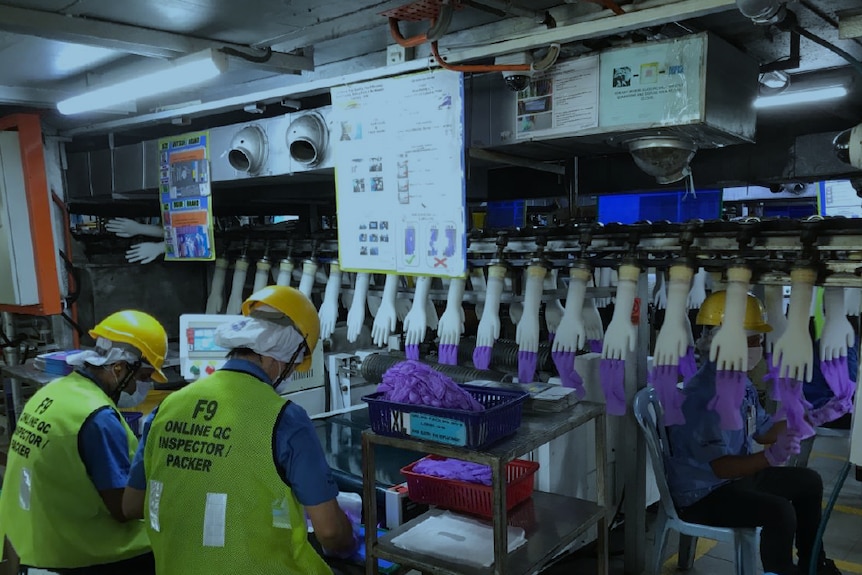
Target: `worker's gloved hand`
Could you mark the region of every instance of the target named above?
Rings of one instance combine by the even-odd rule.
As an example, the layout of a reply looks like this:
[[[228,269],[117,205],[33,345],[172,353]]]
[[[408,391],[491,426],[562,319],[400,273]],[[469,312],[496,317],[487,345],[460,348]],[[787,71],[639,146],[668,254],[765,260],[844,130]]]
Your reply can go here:
[[[574,365],[576,354],[574,351],[552,351],[551,356],[564,387],[573,388],[577,397],[582,400],[585,395],[585,390],[582,379],[575,369]]]
[[[679,372],[682,377],[684,382],[689,380],[696,373],[698,368],[695,357],[695,351],[693,346],[688,346],[685,354],[680,359],[679,368]]]
[[[474,349],[472,358],[475,369],[488,370],[492,356],[493,346],[487,346],[477,345]]]
[[[719,416],[721,430],[738,430],[743,429],[744,423],[742,418],[741,407],[745,392],[747,381],[745,373],[740,371],[718,370],[716,374],[715,389],[715,395],[707,404],[708,409],[716,412]]]
[[[137,263],[146,264],[165,254],[165,242],[145,242],[132,246],[126,253],[126,259],[131,263]]]
[[[784,378],[779,378],[776,388],[777,394],[780,405],[775,415],[776,419],[786,419],[788,429],[794,430],[803,440],[815,435],[814,429],[806,418],[806,411],[812,406],[803,398],[802,382],[796,379]]]
[[[538,357],[538,353],[534,351],[526,351],[518,350],[518,375],[520,384],[529,383],[534,381]]]
[[[801,439],[797,432],[789,428],[778,436],[776,442],[765,448],[764,455],[771,466],[780,466],[787,462],[791,455],[800,453],[800,445]]]
[[[106,231],[116,234],[119,237],[128,238],[137,236],[160,237],[164,237],[164,230],[161,226],[142,224],[136,221],[126,218],[116,218],[108,221],[106,225]]]
[[[650,373],[650,384],[655,390],[663,409],[663,425],[668,426],[685,424],[685,418],[681,408],[686,395],[678,388],[679,370],[677,366],[669,365],[655,366]]]
[[[626,406],[624,382],[625,374],[625,361],[620,359],[602,359],[600,364],[599,371],[600,381],[606,401],[606,410],[609,415],[623,416],[626,412]]]

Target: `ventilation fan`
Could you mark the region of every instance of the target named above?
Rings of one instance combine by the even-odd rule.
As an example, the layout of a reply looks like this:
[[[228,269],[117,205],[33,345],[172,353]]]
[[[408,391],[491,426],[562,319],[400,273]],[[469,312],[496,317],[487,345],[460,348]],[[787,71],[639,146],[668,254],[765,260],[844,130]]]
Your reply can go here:
[[[314,167],[322,162],[327,148],[329,132],[323,116],[316,112],[308,112],[300,115],[292,121],[287,130],[286,139],[290,156],[293,161],[307,167]]]
[[[235,170],[253,175],[258,173],[265,163],[267,155],[267,139],[263,129],[255,125],[250,125],[237,132],[232,138],[228,155],[228,161]]]

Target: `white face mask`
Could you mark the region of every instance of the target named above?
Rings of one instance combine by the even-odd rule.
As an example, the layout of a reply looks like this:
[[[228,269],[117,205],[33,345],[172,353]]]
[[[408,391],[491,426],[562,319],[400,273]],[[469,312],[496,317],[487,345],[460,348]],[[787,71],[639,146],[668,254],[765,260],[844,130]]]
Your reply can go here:
[[[748,369],[750,370],[754,368],[761,360],[763,356],[763,350],[761,346],[756,348],[748,348]]]
[[[143,402],[149,392],[153,387],[152,382],[146,382],[138,381],[136,384],[136,391],[132,394],[122,391],[117,402],[117,408],[130,408],[135,407]]]
[[[280,395],[286,393],[289,389],[294,374],[292,373],[283,380],[275,387],[275,391]]]

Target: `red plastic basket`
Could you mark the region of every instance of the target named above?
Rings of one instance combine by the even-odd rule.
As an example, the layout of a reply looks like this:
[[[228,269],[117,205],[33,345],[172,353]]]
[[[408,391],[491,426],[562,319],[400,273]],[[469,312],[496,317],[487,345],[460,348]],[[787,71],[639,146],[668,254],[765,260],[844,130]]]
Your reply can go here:
[[[408,494],[413,501],[490,518],[493,516],[493,488],[489,486],[425,475],[413,472],[413,468],[422,460],[418,460],[401,469],[401,473],[407,478]],[[539,467],[538,463],[525,460],[514,460],[506,465],[506,493],[507,511],[531,497],[533,489],[533,476]],[[446,458],[430,454],[425,459],[441,460]]]

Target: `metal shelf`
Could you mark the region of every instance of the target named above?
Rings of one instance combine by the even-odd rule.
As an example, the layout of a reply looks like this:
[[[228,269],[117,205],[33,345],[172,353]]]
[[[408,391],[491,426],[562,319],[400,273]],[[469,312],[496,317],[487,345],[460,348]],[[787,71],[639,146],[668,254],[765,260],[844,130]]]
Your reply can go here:
[[[507,574],[524,575],[535,572],[591,526],[604,517],[605,509],[592,502],[565,496],[535,491],[531,498],[509,512],[509,522],[525,529],[527,540],[525,544],[508,555],[505,570]],[[433,509],[428,512],[391,531],[381,538],[375,552],[378,557],[403,564],[426,573],[443,574],[490,575],[494,574],[494,565],[487,567],[476,567],[443,560],[439,558],[399,548],[392,544],[391,540],[429,517],[443,514],[443,510]]]

